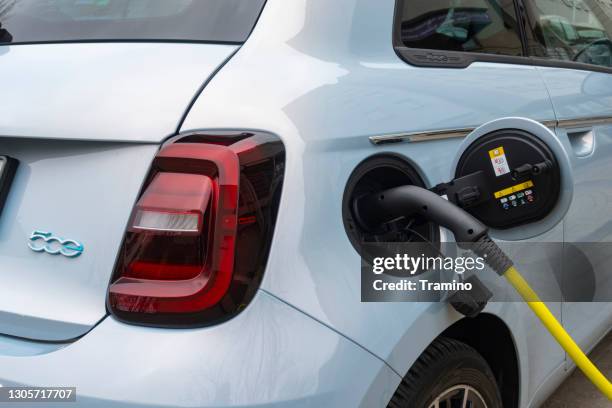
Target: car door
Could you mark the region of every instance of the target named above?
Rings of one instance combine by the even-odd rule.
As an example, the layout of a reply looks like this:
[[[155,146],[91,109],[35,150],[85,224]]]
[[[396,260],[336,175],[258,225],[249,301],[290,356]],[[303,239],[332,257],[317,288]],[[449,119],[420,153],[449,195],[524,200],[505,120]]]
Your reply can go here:
[[[612,300],[612,284],[610,262],[612,259],[612,133],[612,2],[597,0],[552,1],[548,0],[524,0],[524,8],[527,25],[528,49],[545,82],[551,96],[557,118],[557,135],[566,143],[575,180],[573,202],[566,216],[563,273],[565,301],[563,305],[563,323],[580,345],[588,349],[609,329],[612,315],[612,304],[605,302]],[[564,31],[574,34],[561,36],[549,22],[557,20],[572,27]]]

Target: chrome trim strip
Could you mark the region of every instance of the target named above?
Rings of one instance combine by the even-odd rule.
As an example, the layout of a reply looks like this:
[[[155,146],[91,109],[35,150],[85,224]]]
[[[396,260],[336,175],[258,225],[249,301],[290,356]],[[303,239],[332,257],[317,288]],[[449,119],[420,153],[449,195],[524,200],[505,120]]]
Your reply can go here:
[[[600,125],[612,124],[612,116],[601,116],[603,117],[598,117],[575,119],[562,119],[557,121],[557,127],[567,128],[590,127]]]
[[[554,128],[558,126],[558,124],[557,120],[547,120],[545,121],[540,121],[541,124],[546,127],[550,128]]]
[[[407,142],[410,143],[457,138],[464,138],[477,128],[475,127],[467,128],[449,129],[389,134],[373,136],[369,137],[370,142],[375,145],[380,145]],[[603,117],[598,117],[578,119],[573,119],[551,120],[540,121],[541,124],[549,128],[554,128],[558,127],[565,128],[570,128],[587,127],[606,124],[612,124],[612,116],[607,116]]]
[[[370,141],[375,145],[379,145],[404,142],[418,142],[434,140],[440,140],[454,138],[461,138],[465,137],[477,128],[472,128],[452,129],[405,133],[389,134],[369,137]]]

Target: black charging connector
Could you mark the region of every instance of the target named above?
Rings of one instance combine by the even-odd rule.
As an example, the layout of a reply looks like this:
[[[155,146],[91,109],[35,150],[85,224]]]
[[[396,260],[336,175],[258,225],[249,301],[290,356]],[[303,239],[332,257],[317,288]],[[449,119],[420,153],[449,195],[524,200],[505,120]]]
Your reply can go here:
[[[360,197],[353,202],[354,215],[361,228],[367,231],[379,230],[381,225],[393,222],[402,217],[412,217],[420,215],[448,229],[454,234],[457,244],[462,248],[471,250],[478,255],[484,258],[488,258],[487,262],[497,273],[502,274],[513,264],[510,260],[488,236],[488,227],[466,211],[435,193],[424,188],[411,185],[407,185]]]
[[[472,289],[470,291],[462,290],[453,293],[447,300],[456,311],[467,317],[473,318],[482,312],[493,295],[483,283],[474,275],[466,279],[463,283],[470,284]]]
[[[449,201],[442,198],[434,192],[412,185],[408,185],[390,189],[382,192],[361,197],[354,201],[354,215],[361,227],[367,231],[375,231],[383,224],[393,221],[401,217],[407,217],[421,215],[453,231],[457,242],[461,244],[475,242],[487,234],[488,228],[482,223],[471,215]]]
[[[512,178],[515,180],[519,180],[531,176],[538,176],[546,173],[554,168],[553,164],[550,160],[546,160],[542,162],[535,164],[524,164],[512,170]]]
[[[476,254],[484,258],[489,265],[499,274],[503,274],[513,264],[510,260],[488,236],[488,227],[464,210],[436,193],[421,187],[407,185],[360,197],[353,202],[353,210],[355,218],[362,229],[374,231],[379,230],[381,225],[391,223],[401,218],[420,215],[452,231],[459,246],[471,250]],[[459,291],[450,296],[449,303],[460,313],[469,317],[475,316],[483,310],[492,295],[475,275],[467,279],[472,285],[474,292]]]
[[[477,206],[489,200],[491,196],[491,190],[487,187],[486,178],[483,171],[480,171],[458,178],[446,183],[440,183],[431,190],[441,196],[446,196],[448,200],[463,208],[468,208]]]

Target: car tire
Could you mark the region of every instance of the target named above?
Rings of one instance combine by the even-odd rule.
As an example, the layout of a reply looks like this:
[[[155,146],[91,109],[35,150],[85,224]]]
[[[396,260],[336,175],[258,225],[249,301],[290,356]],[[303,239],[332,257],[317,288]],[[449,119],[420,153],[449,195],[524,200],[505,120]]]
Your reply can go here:
[[[440,401],[439,407],[457,407],[472,406],[476,408],[502,408],[503,406],[499,389],[494,376],[488,364],[478,352],[467,344],[448,338],[441,337],[435,340],[422,354],[404,378],[388,405],[389,408],[426,408],[435,407],[436,400]],[[466,393],[472,404],[456,404],[457,400],[465,398]]]

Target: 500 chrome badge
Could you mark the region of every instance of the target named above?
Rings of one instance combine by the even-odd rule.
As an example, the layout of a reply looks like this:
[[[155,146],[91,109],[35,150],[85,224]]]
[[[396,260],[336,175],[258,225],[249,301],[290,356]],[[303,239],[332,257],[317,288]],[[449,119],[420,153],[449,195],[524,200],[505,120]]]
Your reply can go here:
[[[84,246],[78,241],[70,239],[64,239],[53,235],[52,233],[43,231],[33,231],[29,239],[28,247],[35,252],[45,252],[52,255],[58,255],[60,254],[69,258],[75,258],[82,254],[84,250]]]

